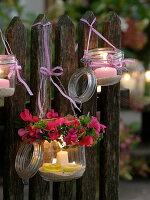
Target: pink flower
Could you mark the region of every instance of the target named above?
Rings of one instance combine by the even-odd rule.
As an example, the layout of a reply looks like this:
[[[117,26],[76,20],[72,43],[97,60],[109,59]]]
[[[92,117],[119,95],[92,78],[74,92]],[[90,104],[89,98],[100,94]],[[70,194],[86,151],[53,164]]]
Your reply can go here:
[[[65,141],[67,145],[71,145],[73,143],[77,143],[78,141],[77,133],[79,131],[72,128],[68,131],[68,135],[64,138],[64,142]]]
[[[76,119],[75,120],[67,122],[66,125],[71,126],[73,123],[75,127],[80,126],[80,122]]]
[[[96,137],[97,137],[101,136],[99,134],[100,130],[100,126],[99,122],[98,122],[96,117],[92,117],[92,118],[91,122],[86,126],[91,127],[93,127],[95,129],[96,133]]]
[[[93,137],[89,135],[88,135],[84,137],[83,137],[81,141],[79,143],[80,146],[83,146],[84,145],[88,147],[91,147],[93,143]]]
[[[22,128],[18,130],[18,135],[22,137],[23,136],[29,135],[28,134],[29,131],[26,130]]]
[[[28,128],[29,135],[32,137],[39,138],[41,133],[43,132],[39,129],[33,129],[33,126],[31,125],[29,125]]]
[[[55,121],[51,121],[47,123],[47,125],[46,129],[52,131],[53,131],[57,128],[56,127]]]
[[[55,113],[53,108],[52,110],[51,108],[50,112],[47,113],[47,118],[57,118],[58,117],[58,113]]]
[[[64,117],[60,117],[62,118],[59,118],[55,120],[55,124],[56,126],[60,126],[64,123],[67,123],[68,121],[68,119]]]
[[[50,133],[48,134],[51,140],[57,140],[59,137],[60,136],[57,130],[52,133]]]
[[[106,126],[102,124],[100,124],[100,131],[101,129],[104,134],[105,132],[105,130]]]
[[[25,111],[20,113],[20,116],[24,122],[25,121],[35,122],[41,120],[36,116],[31,117],[33,116],[31,115],[29,110],[27,109],[25,109]]]

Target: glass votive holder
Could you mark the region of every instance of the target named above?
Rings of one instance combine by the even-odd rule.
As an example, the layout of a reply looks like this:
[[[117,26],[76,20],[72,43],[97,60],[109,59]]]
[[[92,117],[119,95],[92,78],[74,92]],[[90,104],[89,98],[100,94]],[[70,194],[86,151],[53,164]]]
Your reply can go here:
[[[44,158],[43,165],[39,168],[39,172],[42,178],[46,181],[53,181],[58,182],[71,180],[80,178],[83,174],[85,170],[86,166],[85,155],[85,147],[83,146],[70,146],[67,148],[63,147],[65,148],[60,147],[59,142],[55,141],[51,143],[50,143],[46,141],[44,143]]]
[[[16,62],[16,57],[13,55],[0,55],[0,97],[8,97],[13,95],[15,91],[15,77],[16,73],[15,70],[12,70],[13,66],[15,65],[17,61]]]

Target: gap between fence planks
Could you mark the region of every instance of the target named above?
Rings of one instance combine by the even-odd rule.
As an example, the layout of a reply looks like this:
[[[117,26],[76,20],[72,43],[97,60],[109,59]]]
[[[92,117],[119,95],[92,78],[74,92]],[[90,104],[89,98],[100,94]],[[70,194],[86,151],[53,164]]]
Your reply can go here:
[[[106,133],[103,140],[101,141],[100,146],[100,200],[118,200],[118,193],[119,171],[119,127],[120,95],[120,85],[119,83],[114,85],[102,87],[101,94],[101,102],[99,102],[101,105],[101,123],[106,125],[107,126]],[[121,43],[121,30],[119,17],[114,13],[111,12],[108,16],[107,20],[106,21],[103,25],[103,36],[107,39],[115,46],[120,49]],[[104,47],[108,47],[108,44],[104,43]]]
[[[35,95],[31,97],[31,105],[30,103],[31,108],[31,112],[36,115],[40,114],[39,113],[38,104],[38,93],[40,85],[41,77],[40,71],[40,67],[47,67],[46,58],[45,60],[44,41],[44,35],[43,26],[40,25],[32,27],[31,34],[31,66],[30,81],[31,89]],[[30,179],[29,186],[29,200],[46,200],[50,199],[51,195],[50,190],[51,185],[49,182],[43,181],[43,180],[38,173],[32,178]],[[46,92],[45,96],[46,100],[44,108],[44,113],[45,113],[50,110],[50,82],[51,81],[47,80],[46,88]],[[49,54],[51,58],[50,50],[51,46],[52,29],[51,25],[49,26],[45,26],[44,29],[46,30],[49,50]],[[37,18],[34,23],[34,24],[40,22],[45,25],[48,21],[46,17],[42,14],[37,17]],[[43,92],[42,95],[40,96],[43,96]]]
[[[63,73],[60,78],[61,81],[66,91],[68,91],[68,83],[71,76],[75,71],[76,69],[75,42],[75,28],[73,23],[71,19],[67,16],[62,16],[59,21],[56,27],[55,49],[55,66],[61,66],[63,69]],[[75,183],[76,182],[70,181],[65,181],[67,182],[57,183],[53,183],[53,200],[72,200],[74,195],[73,194],[73,187]],[[54,99],[54,105],[56,109],[60,116],[64,116],[68,114],[73,114],[71,109],[71,105],[69,101],[66,99],[56,90],[56,95]]]
[[[86,146],[86,170],[82,178],[80,178],[77,182],[76,199],[79,200],[94,200],[96,196],[96,146],[90,148]],[[83,56],[83,55],[85,48],[86,50],[89,31],[89,26],[83,22],[79,21],[78,34],[78,39],[79,53],[78,55],[79,67],[83,67],[83,65],[80,60]],[[97,102],[97,95],[96,90],[92,98],[87,102],[83,104],[83,115],[87,115],[89,112],[91,116],[96,116]],[[90,49],[99,47],[98,46],[98,37],[92,31],[89,48],[91,48]],[[88,22],[91,23],[95,17],[93,13],[94,12],[88,11],[83,16],[83,18],[87,19]],[[97,24],[95,23],[93,28],[97,28]]]
[[[25,89],[17,80],[16,82],[16,88],[14,96],[7,98],[5,98],[5,104],[4,113],[3,117],[5,117],[5,134],[4,165],[3,187],[3,199],[6,200],[23,200],[23,185],[22,181],[18,176],[15,170],[15,160],[16,154],[18,150],[20,141],[20,138],[18,137],[17,130],[15,127],[15,121],[19,116],[20,112],[24,110],[25,106]],[[25,28],[21,21],[18,17],[14,17],[16,18],[13,18],[6,31],[6,37],[14,54],[17,58],[22,68],[22,77],[25,77],[25,70],[26,48],[26,33]]]

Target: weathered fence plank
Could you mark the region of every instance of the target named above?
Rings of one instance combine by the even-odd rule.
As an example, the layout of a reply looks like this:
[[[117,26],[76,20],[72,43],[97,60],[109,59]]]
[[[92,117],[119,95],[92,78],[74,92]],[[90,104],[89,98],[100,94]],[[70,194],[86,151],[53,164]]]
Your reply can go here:
[[[100,144],[100,150],[101,148],[100,155],[100,200],[118,200],[118,189],[119,167],[119,115],[120,93],[120,83],[111,86],[103,87],[102,86],[101,95],[101,102],[99,102],[101,105],[101,123],[106,125],[107,126],[106,133],[104,137],[104,139]],[[121,35],[120,22],[119,17],[114,13],[110,13],[110,14],[107,20],[103,25],[103,36],[107,38],[110,42],[118,48],[120,48]],[[104,47],[108,47],[108,46],[105,42]]]
[[[56,28],[56,36],[55,51],[56,61],[55,65],[63,67],[64,73],[63,71],[63,75],[61,75],[60,79],[63,85],[66,90],[67,91],[69,79],[74,72],[76,68],[75,59],[75,30],[74,25],[71,20],[68,16],[63,16],[59,21]],[[53,199],[56,200],[71,200],[73,197],[73,183],[72,181],[68,181],[66,182],[58,183],[54,183],[53,186]],[[55,106],[57,111],[58,111],[61,116],[65,116],[67,114],[72,114],[71,106],[69,101],[62,96],[58,91],[56,91],[56,95],[54,101]]]
[[[78,200],[94,200],[96,196],[96,146],[94,147],[88,148],[87,146],[86,151],[86,170],[83,177],[77,181],[77,185],[76,198]],[[80,60],[83,56],[84,50],[86,49],[87,45],[88,36],[89,32],[89,28],[85,23],[81,22],[79,24],[78,35],[79,55],[78,60],[79,58],[79,67],[83,67],[83,65]],[[96,116],[97,104],[96,105],[97,100],[97,96],[96,91],[95,93],[91,99],[86,103],[83,104],[83,114],[87,115],[88,113],[89,112],[91,116]],[[96,34],[92,33],[89,47],[90,49],[98,47],[98,39]],[[91,23],[95,17],[93,13],[91,12],[86,12],[83,18],[87,19],[88,22]],[[95,28],[97,28],[97,24],[95,22],[94,27]]]
[[[34,95],[31,99],[31,111],[36,115],[40,114],[39,113],[38,104],[38,93],[40,86],[41,76],[40,71],[40,67],[47,67],[47,63],[45,55],[44,44],[44,28],[47,34],[47,40],[49,53],[50,55],[51,39],[51,35],[52,29],[51,25],[43,27],[40,25],[37,26],[32,27],[31,36],[31,69],[30,78],[31,88],[34,94]],[[36,174],[31,180],[30,178],[29,189],[29,199],[32,200],[48,200],[50,197],[50,183],[48,182],[43,181],[39,174]],[[50,85],[49,80],[47,80],[45,97],[46,99],[44,110],[45,114],[49,109],[50,111]],[[39,15],[35,21],[34,24],[41,22],[42,24],[46,24],[48,22],[47,18],[43,15]],[[43,94],[40,95],[43,96]]]
[[[20,112],[24,110],[25,104],[25,90],[23,86],[17,81],[16,82],[16,90],[14,96],[7,98],[5,98],[5,111],[4,109],[5,115],[5,139],[4,166],[3,187],[3,195],[4,195],[3,199],[8,200],[23,200],[23,185],[21,180],[18,176],[15,170],[15,159],[19,146],[19,142],[20,140],[17,133],[17,129],[15,127],[15,121],[19,116]],[[14,54],[15,54],[19,62],[19,63],[22,67],[22,76],[25,77],[25,68],[26,46],[26,35],[25,28],[21,21],[18,17],[15,17],[11,22],[8,27],[6,31],[6,37]]]

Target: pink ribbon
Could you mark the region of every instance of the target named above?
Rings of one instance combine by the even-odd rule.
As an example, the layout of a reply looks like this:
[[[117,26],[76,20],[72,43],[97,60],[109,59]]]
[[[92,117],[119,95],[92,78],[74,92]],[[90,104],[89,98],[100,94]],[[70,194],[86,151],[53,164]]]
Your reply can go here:
[[[13,65],[11,68],[10,66],[10,71],[8,75],[9,80],[10,79],[14,72],[15,71],[16,71],[17,77],[20,82],[24,85],[29,94],[29,95],[33,96],[33,94],[31,90],[27,84],[21,77],[19,70],[21,70],[21,66],[17,64]]]
[[[85,23],[90,27],[88,39],[87,44],[87,48],[84,52],[84,55],[82,59],[81,60],[81,61],[89,63],[89,66],[93,68],[100,67],[112,67],[117,69],[118,70],[127,70],[125,66],[122,66],[123,63],[128,62],[132,63],[135,61],[128,59],[124,59],[120,61],[116,61],[113,56],[114,55],[108,55],[108,63],[101,63],[97,61],[92,61],[87,54],[89,49],[89,45],[92,31],[108,44],[115,50],[113,51],[117,51],[117,48],[112,44],[101,34],[95,29],[93,27],[94,22],[95,24],[96,18],[94,18],[91,24],[85,19],[81,18],[80,20]]]
[[[45,28],[44,31],[44,40],[45,56],[47,67],[41,67],[40,70],[41,75],[42,73],[42,78],[40,83],[40,87],[38,97],[38,105],[40,113],[40,117],[42,115],[43,117],[44,113],[43,110],[46,99],[45,94],[46,81],[45,76],[46,78],[48,77],[53,84],[65,98],[67,98],[74,106],[74,107],[80,111],[80,110],[73,99],[64,92],[63,91],[55,82],[52,78],[52,76],[58,77],[59,76],[63,74],[63,68],[59,66],[55,67],[51,69],[51,65],[49,53],[48,49],[47,34]],[[48,27],[51,23],[49,22],[45,24],[43,24],[40,22],[34,24],[31,26],[36,26],[41,25],[44,29],[47,25]],[[44,90],[44,99],[42,104],[41,102],[41,91]],[[59,72],[56,71],[58,70]],[[44,88],[43,86],[44,83]]]
[[[31,90],[27,84],[21,77],[19,70],[21,70],[21,66],[17,64],[17,61],[16,64],[15,64],[12,66],[10,66],[10,71],[8,75],[8,79],[10,79],[14,72],[15,71],[16,71],[17,77],[20,82],[24,85],[30,95],[32,96],[33,94]],[[13,53],[8,42],[2,32],[0,28],[0,33],[2,41],[8,55],[12,55],[11,54],[13,55]],[[9,66],[4,66],[2,67],[6,68]]]

